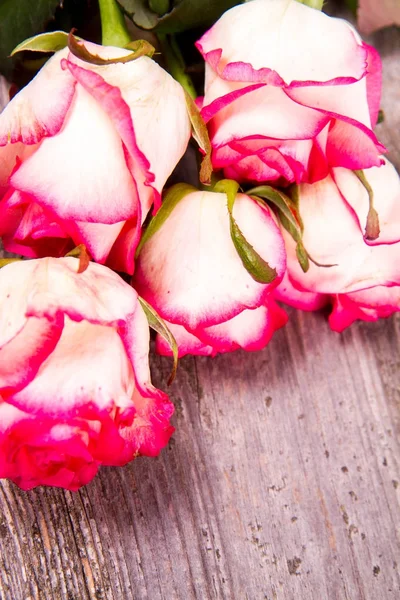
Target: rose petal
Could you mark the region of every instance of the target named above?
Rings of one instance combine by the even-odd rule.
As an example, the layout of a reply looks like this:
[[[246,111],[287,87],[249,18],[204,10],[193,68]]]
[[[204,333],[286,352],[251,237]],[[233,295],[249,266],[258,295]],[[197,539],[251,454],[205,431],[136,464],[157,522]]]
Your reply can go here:
[[[196,330],[196,334],[203,342],[208,344],[213,347],[214,351],[223,353],[233,351],[241,348],[248,351],[255,351],[263,349],[270,341],[275,331],[285,325],[288,319],[287,315],[273,300],[269,300],[266,305],[262,306],[253,310],[245,310],[235,317],[223,323],[207,328]]]
[[[136,181],[145,217],[152,202],[159,202],[158,195],[154,195],[153,188],[160,193],[168,177],[185,151],[191,132],[183,90],[179,84],[165,71],[149,58],[143,57],[125,64],[116,64],[98,67],[91,65],[89,71],[86,64],[70,55],[67,65],[72,74],[101,105],[113,120],[114,124],[126,146],[132,159],[131,167]],[[162,104],[162,119],[158,116],[160,112],[160,104]]]
[[[319,310],[329,303],[329,296],[323,294],[315,293],[296,287],[291,280],[291,279],[287,271],[282,281],[273,293],[274,298],[279,301],[284,302],[289,305],[302,310],[309,311]]]
[[[312,185],[302,184],[299,188],[299,199],[300,214],[304,224],[303,243],[311,257],[321,265],[335,265],[326,267],[311,264],[307,273],[303,272],[296,257],[295,244],[290,235],[283,231],[288,255],[288,265],[290,278],[296,287],[317,293],[329,294],[347,293],[379,285],[396,285],[400,283],[400,244],[369,246],[365,243],[360,228],[359,221],[354,212],[343,199],[332,178],[328,178]]]
[[[364,174],[373,191],[373,201],[374,207],[378,214],[380,230],[380,236],[374,240],[366,240],[369,245],[390,244],[400,241],[400,178],[395,168],[387,159],[383,159],[384,163],[382,167],[365,170]],[[369,200],[367,191],[356,175],[346,169],[337,168],[333,170],[334,179],[344,199],[356,214],[358,219],[361,232],[365,232],[369,207]]]
[[[75,82],[70,73],[63,71],[60,66],[60,61],[68,54],[68,50],[62,50],[49,59],[34,79],[15,96],[4,109],[0,116],[0,146],[4,146],[10,143],[22,142],[29,145],[39,143],[43,138],[56,135],[61,129],[74,96]]]
[[[66,317],[61,337],[53,351],[42,363],[33,380],[28,386],[13,395],[8,401],[22,410],[32,414],[61,418],[79,415],[90,419],[93,410],[107,411],[113,406],[126,406],[131,400],[135,385],[132,367],[125,352],[121,339],[114,328],[90,323],[86,321],[74,322]]]
[[[329,319],[329,324],[334,331],[340,332],[350,325],[356,320],[360,320],[373,322],[381,318],[386,318],[400,310],[400,287],[397,286],[391,287],[378,286],[373,288],[356,292],[334,296],[333,309]]]
[[[279,282],[285,268],[285,258],[283,244],[278,230],[268,210],[261,207],[257,202],[242,194],[238,194],[234,207],[234,216],[246,239],[270,266],[277,269],[278,277],[272,284],[264,285],[256,282],[244,268],[231,239],[226,195],[207,192],[193,192],[182,199],[164,224],[143,247],[136,264],[135,285],[141,295],[168,321],[184,325],[187,329],[194,330],[200,326],[205,327],[217,324],[232,318],[246,308],[257,308],[275,285]]]
[[[42,205],[49,208],[61,218],[75,220],[109,224],[119,222],[131,217],[136,211],[137,196],[136,188],[126,165],[123,149],[120,138],[111,121],[89,94],[77,86],[75,100],[63,130],[57,136],[44,140],[34,154],[24,162],[11,178],[11,184],[17,189],[31,195]],[[52,165],[44,170],[42,165]]]
[[[349,82],[361,79],[365,73],[365,63],[366,53],[359,41],[359,36],[349,24],[340,19],[335,19],[293,0],[253,0],[252,2],[237,6],[227,11],[207,33],[197,42],[197,46],[205,59],[222,78],[233,81],[264,82],[274,85],[290,84],[308,85],[318,82],[331,82],[335,80]],[[231,35],[237,31],[245,31],[248,43],[238,43],[237,35]],[[269,67],[265,68],[266,56]]]
[[[189,354],[205,356],[214,356],[218,353],[212,346],[205,344],[192,333],[188,332],[183,326],[168,322],[166,323],[169,329],[174,336],[178,346],[178,356],[180,358]],[[156,338],[156,352],[161,355],[166,356],[173,356],[172,350],[165,338],[158,334]]]

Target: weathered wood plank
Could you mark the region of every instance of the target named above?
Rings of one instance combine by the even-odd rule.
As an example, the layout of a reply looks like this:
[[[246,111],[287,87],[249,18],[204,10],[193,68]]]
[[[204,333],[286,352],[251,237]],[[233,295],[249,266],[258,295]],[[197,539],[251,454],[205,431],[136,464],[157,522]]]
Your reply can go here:
[[[171,390],[176,407],[176,434],[168,449],[157,459],[140,459],[123,469],[104,468],[90,486],[75,494],[50,488],[25,493],[6,481],[0,487],[0,600],[169,600],[173,599],[304,600],[387,600],[400,598],[400,453],[398,437],[400,426],[400,318],[394,318],[374,324],[356,324],[342,335],[331,333],[323,314],[303,314],[291,311],[291,322],[262,353],[250,354],[239,352],[214,359],[188,358],[181,361],[178,377]],[[377,33],[374,39],[383,52],[385,85],[383,103],[386,118],[378,133],[390,150],[391,159],[400,167],[400,104],[397,98],[400,78],[400,35],[393,30]],[[169,362],[156,357],[153,362],[155,382],[160,385],[168,379]]]
[[[199,598],[356,599],[376,600],[399,597],[399,445],[395,435],[399,432],[400,371],[399,366],[399,321],[394,319],[374,325],[358,324],[341,336],[331,333],[322,315],[293,314],[291,323],[264,352],[253,355],[238,353],[213,360],[185,358],[172,394],[178,408],[174,443],[157,459],[140,459],[124,469],[106,469],[85,489],[75,494],[45,488],[25,494],[9,483],[2,483],[1,557],[0,592],[5,599],[135,598],[142,599]],[[157,358],[154,365],[156,380],[166,379],[169,365]]]

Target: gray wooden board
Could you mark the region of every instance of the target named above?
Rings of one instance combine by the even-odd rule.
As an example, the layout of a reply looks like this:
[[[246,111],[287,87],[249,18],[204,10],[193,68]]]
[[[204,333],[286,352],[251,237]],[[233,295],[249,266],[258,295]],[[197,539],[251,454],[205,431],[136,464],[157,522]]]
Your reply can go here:
[[[357,323],[341,335],[330,332],[324,313],[310,314],[290,311],[291,320],[264,351],[254,354],[238,352],[213,359],[188,357],[182,360],[171,394],[176,406],[176,432],[168,448],[156,459],[140,458],[126,468],[103,468],[95,480],[77,494],[44,487],[26,494],[6,481],[0,487],[0,600],[172,600],[176,599],[301,600],[387,600],[400,598],[400,509],[400,457],[398,437],[400,426],[400,318],[396,317],[375,324]],[[400,168],[399,33],[388,29],[373,38],[383,53],[385,85],[383,103],[386,120],[379,128],[380,138],[388,145],[393,162]],[[163,387],[171,367],[168,359],[153,358],[154,381]]]

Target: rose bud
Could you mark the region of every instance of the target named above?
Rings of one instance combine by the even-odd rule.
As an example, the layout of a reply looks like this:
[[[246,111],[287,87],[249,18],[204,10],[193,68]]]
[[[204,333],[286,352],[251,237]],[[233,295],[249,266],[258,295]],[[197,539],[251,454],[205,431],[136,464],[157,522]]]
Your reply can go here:
[[[287,316],[271,297],[271,292],[282,278],[286,264],[283,240],[269,209],[245,194],[237,194],[231,216],[226,194],[221,192],[201,191],[186,185],[186,189],[170,213],[169,198],[174,198],[174,187],[169,191],[157,219],[164,207],[168,216],[142,246],[136,265],[134,284],[139,293],[148,301],[167,322],[178,343],[180,356],[190,353],[212,355],[241,348],[248,350],[259,350],[268,343],[274,331],[286,323]],[[275,274],[270,278],[261,278],[246,269],[237,240],[232,238],[232,228],[238,227],[246,242],[241,238],[243,245],[249,244],[251,249]],[[171,354],[160,337],[156,347],[162,354]]]
[[[82,273],[77,273],[78,261],[74,258],[46,258],[11,263],[0,270],[0,463],[0,477],[9,478],[23,489],[30,489],[38,485],[50,485],[75,490],[92,480],[100,465],[123,465],[140,454],[154,456],[166,445],[173,431],[169,423],[174,408],[166,395],[151,385],[148,360],[149,344],[149,330],[146,318],[135,291],[107,267],[93,263]]]
[[[327,303],[333,304],[333,312],[330,317],[330,323],[333,329],[340,331],[357,319],[371,321],[387,316],[400,309],[400,179],[393,166],[386,160],[383,167],[364,170],[365,183],[356,173],[342,168],[333,169],[333,175],[318,183],[300,185],[298,189],[298,207],[304,227],[303,242],[311,259],[308,271],[304,273],[296,257],[296,245],[289,233],[283,231],[287,252],[287,272],[284,280],[275,292],[276,298],[299,308],[313,310]],[[365,181],[372,193],[368,194]]]
[[[0,232],[6,249],[31,257],[49,255],[60,256],[76,245],[84,244],[93,258],[100,263],[106,262],[115,269],[132,273],[134,252],[140,235],[140,227],[153,203],[156,210],[160,203],[160,193],[166,180],[185,151],[190,134],[190,124],[183,90],[177,82],[147,55],[128,62],[97,65],[83,61],[65,49],[55,54],[26,88],[19,92],[0,115],[0,185],[4,186],[0,205]],[[129,55],[131,51],[113,47],[103,47],[85,42],[83,49],[98,59],[116,59]]]
[[[196,44],[206,62],[205,94],[202,107],[202,116],[208,124],[213,150],[212,158],[215,169],[224,169],[225,176],[240,181],[264,182],[269,181],[284,185],[294,182],[314,182],[326,177],[331,167],[342,166],[353,170],[381,165],[381,154],[384,149],[371,129],[377,122],[381,90],[381,62],[376,50],[364,43],[351,25],[343,20],[333,18],[294,0],[254,0],[228,10]]]

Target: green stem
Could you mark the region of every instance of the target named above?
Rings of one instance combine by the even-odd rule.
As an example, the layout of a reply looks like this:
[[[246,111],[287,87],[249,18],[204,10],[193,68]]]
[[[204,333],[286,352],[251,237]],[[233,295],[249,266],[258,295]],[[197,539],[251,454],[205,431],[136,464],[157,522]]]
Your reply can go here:
[[[298,0],[299,2],[304,4],[310,7],[318,10],[322,10],[323,4],[324,4],[324,0]]]
[[[169,72],[182,86],[193,99],[196,99],[197,94],[190,76],[185,72],[185,63],[183,57],[174,37],[163,34],[158,34],[158,36],[163,54],[165,58]]]
[[[124,47],[132,41],[126,27],[123,15],[116,1],[117,0],[99,0],[100,13],[102,29],[102,44],[108,46]]]

